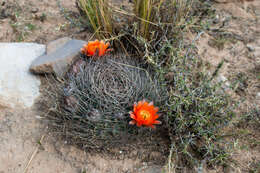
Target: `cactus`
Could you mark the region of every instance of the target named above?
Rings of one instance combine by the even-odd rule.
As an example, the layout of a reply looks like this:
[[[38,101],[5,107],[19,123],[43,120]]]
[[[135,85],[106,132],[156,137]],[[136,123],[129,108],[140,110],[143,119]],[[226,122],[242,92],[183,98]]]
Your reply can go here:
[[[53,123],[57,130],[64,130],[66,136],[85,148],[94,148],[99,149],[116,144],[120,144],[120,140],[127,138],[128,139],[134,138],[138,135],[142,135],[143,130],[147,132],[147,129],[129,125],[130,117],[129,113],[133,108],[134,103],[144,99],[148,101],[152,101],[159,107],[167,100],[167,93],[157,81],[154,73],[150,70],[146,70],[145,65],[140,65],[139,60],[132,58],[131,60],[121,55],[114,57],[107,55],[101,58],[94,59],[83,57],[73,66],[71,71],[67,75],[65,82],[53,87],[52,95],[56,101],[55,107],[48,117]]]

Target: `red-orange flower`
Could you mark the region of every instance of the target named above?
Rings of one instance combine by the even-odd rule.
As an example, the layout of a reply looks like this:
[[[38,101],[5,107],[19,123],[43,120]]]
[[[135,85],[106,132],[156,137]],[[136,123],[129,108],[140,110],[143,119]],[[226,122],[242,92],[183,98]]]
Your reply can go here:
[[[110,44],[109,43],[105,43],[102,39],[102,41],[96,40],[94,41],[90,41],[86,44],[85,44],[81,50],[81,52],[87,56],[91,56],[95,55],[98,51],[98,56],[102,56],[105,55],[106,51],[107,52],[111,50],[109,49],[108,48]]]
[[[154,124],[161,124],[161,122],[157,120],[156,120],[159,116],[157,113],[159,109],[158,107],[154,107],[153,103],[151,102],[149,103],[144,100],[143,101],[139,101],[138,104],[134,104],[133,112],[130,112],[130,116],[133,120],[128,123],[131,124],[135,124],[139,127],[143,125],[146,126],[150,127],[155,128]]]

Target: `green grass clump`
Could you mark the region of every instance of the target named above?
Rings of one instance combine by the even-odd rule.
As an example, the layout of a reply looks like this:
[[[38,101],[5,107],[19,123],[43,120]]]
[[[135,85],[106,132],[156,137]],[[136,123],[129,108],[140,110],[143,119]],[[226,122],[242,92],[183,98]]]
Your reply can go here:
[[[87,17],[92,28],[97,35],[98,38],[100,39],[104,38],[109,37],[112,35],[113,31],[113,21],[111,8],[109,3],[105,0],[77,0],[77,4],[80,9]]]
[[[48,116],[53,127],[57,128],[59,132],[65,134],[67,138],[76,143],[84,148],[89,148],[104,149],[111,146],[118,147],[126,144],[122,140],[128,139],[126,143],[131,143],[131,138],[136,138],[140,135],[143,128],[139,128],[135,126],[129,125],[130,118],[129,111],[132,111],[134,103],[144,99],[148,101],[153,101],[156,106],[160,107],[165,101],[167,97],[167,93],[159,84],[154,75],[149,72],[132,59],[130,60],[121,55],[116,57],[105,56],[99,59],[80,59],[78,64],[72,67],[74,71],[68,73],[68,78],[62,83],[56,82],[51,91],[50,94],[55,102],[52,113]]]

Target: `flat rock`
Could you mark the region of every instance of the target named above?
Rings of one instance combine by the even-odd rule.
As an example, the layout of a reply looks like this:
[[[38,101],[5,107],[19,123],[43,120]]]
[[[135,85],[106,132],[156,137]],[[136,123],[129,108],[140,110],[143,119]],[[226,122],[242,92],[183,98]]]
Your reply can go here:
[[[46,51],[47,54],[50,54],[54,52],[58,49],[65,45],[68,41],[72,40],[71,38],[67,37],[62,37],[64,38],[60,38],[56,40],[52,41],[47,44]]]
[[[39,57],[35,60],[32,63],[30,67],[30,71],[36,74],[55,74],[59,77],[62,78],[69,67],[74,61],[80,51],[80,50],[86,42],[82,40],[75,40],[74,39],[70,40],[60,41],[61,46],[57,44],[54,46],[58,49],[54,50],[49,47],[51,46],[48,46],[50,51],[51,51],[49,54],[43,55]]]
[[[7,107],[5,106],[13,107],[17,104],[21,104],[26,107],[30,107],[34,104],[34,100],[39,94],[40,80],[35,77],[29,73],[29,69],[31,62],[39,56],[43,55],[45,52],[45,45],[43,45],[32,43],[0,43],[0,105],[2,102],[2,106]]]

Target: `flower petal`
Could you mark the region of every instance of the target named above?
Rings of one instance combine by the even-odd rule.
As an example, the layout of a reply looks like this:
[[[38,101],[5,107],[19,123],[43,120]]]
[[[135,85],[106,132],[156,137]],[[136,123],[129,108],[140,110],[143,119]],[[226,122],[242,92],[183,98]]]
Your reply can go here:
[[[106,43],[105,46],[106,50],[110,45],[110,43]]]
[[[142,123],[138,121],[137,120],[137,125],[138,127],[142,126]]]
[[[136,119],[136,116],[134,114],[130,114],[130,116],[132,119]]]
[[[107,51],[110,51],[107,49],[109,45],[109,43],[105,43],[102,39],[102,41],[100,41],[96,39],[95,41],[90,41],[86,44],[85,44],[81,50],[82,53],[88,56],[93,56],[97,55],[100,56],[104,55]]]
[[[137,105],[135,103],[134,105],[133,112],[135,113],[137,109],[136,110]]]
[[[132,120],[128,123],[131,125],[137,124],[136,123],[136,121],[134,120]]]
[[[146,126],[153,128],[155,128],[154,124],[161,124],[161,122],[155,119],[159,118],[159,116],[157,113],[159,110],[159,108],[154,106],[152,101],[150,103],[144,100],[142,100],[137,103],[137,104],[135,103],[133,107],[133,112],[130,112],[130,117],[135,120],[137,126],[139,127],[143,125]]]
[[[101,56],[105,54],[105,46],[103,41],[101,41],[100,45],[99,43],[98,51],[99,49],[99,54],[97,55]]]
[[[85,54],[83,53],[85,53],[85,49],[83,48],[81,48],[81,53]]]
[[[152,123],[155,124],[163,124],[161,123],[163,122],[156,120]]]

